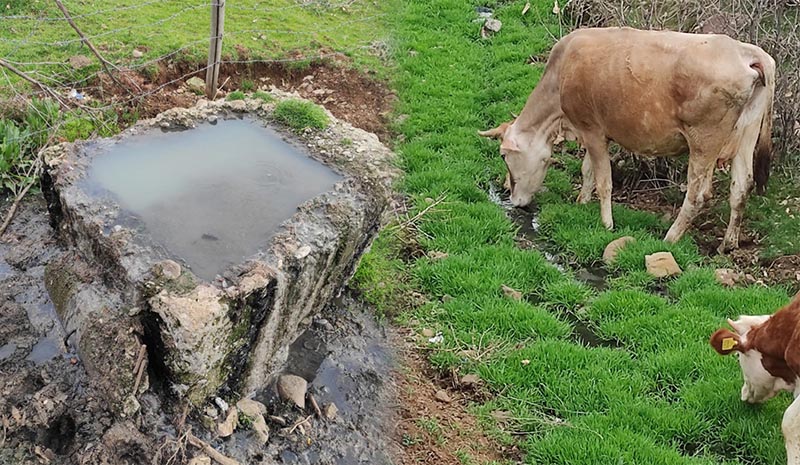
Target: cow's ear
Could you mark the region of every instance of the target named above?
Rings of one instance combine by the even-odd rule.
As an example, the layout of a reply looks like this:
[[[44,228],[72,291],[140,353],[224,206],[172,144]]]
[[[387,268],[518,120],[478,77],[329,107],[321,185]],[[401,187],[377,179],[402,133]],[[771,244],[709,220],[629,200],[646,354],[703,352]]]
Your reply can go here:
[[[510,152],[519,152],[519,148],[516,139],[512,133],[508,137],[504,137],[500,147],[501,151]]]
[[[721,355],[727,355],[735,351],[742,351],[740,336],[724,328],[722,328],[713,333],[709,341],[714,350],[716,351]]]

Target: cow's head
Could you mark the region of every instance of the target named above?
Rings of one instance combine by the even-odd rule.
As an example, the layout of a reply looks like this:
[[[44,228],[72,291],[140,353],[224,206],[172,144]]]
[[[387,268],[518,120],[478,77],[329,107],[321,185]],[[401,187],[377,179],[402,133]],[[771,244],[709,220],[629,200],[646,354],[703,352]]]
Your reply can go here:
[[[770,399],[782,390],[791,388],[784,379],[777,375],[785,366],[785,362],[767,357],[754,347],[750,339],[753,329],[763,324],[769,319],[771,315],[763,315],[759,316],[742,316],[736,321],[728,319],[728,323],[734,331],[722,327],[712,334],[710,344],[720,355],[726,355],[737,352],[744,380],[741,392],[741,399],[749,403],[760,403]]]
[[[479,131],[478,134],[482,136],[501,140],[500,153],[507,167],[511,194],[511,201],[514,206],[523,207],[530,203],[534,194],[541,189],[548,168],[554,161],[551,155],[552,145],[546,137],[539,137],[533,133],[519,131],[514,125],[515,120],[501,124],[496,128],[485,131]]]

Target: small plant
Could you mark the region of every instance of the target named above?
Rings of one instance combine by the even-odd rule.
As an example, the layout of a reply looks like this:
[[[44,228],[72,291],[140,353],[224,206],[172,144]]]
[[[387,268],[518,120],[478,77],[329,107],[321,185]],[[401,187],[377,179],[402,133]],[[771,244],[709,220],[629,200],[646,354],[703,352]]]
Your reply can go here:
[[[352,146],[354,143],[351,139],[347,138],[343,138],[341,141],[341,145],[347,147]]]
[[[259,99],[267,103],[273,102],[276,99],[269,93],[264,91],[258,90],[253,95],[254,98]]]
[[[242,412],[238,412],[238,422],[242,430],[243,429],[252,429],[253,423],[253,419]]]
[[[276,105],[273,115],[276,120],[285,124],[291,128],[299,131],[307,128],[322,129],[326,128],[329,123],[328,118],[322,108],[310,102],[306,101],[291,99],[282,101]]]
[[[241,84],[240,89],[245,92],[252,92],[255,88],[255,84],[253,81],[249,80],[243,80]]]
[[[231,101],[240,100],[244,100],[246,96],[244,92],[240,90],[239,90],[231,92],[227,97],[226,100]]]

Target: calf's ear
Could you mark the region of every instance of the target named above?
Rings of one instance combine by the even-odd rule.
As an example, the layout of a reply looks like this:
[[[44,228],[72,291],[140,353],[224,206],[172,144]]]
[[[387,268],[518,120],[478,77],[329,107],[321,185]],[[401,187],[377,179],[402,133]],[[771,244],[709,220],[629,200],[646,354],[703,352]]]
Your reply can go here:
[[[712,334],[709,342],[714,349],[721,355],[727,355],[735,351],[741,351],[741,340],[738,334],[736,334],[725,328],[721,328]]]

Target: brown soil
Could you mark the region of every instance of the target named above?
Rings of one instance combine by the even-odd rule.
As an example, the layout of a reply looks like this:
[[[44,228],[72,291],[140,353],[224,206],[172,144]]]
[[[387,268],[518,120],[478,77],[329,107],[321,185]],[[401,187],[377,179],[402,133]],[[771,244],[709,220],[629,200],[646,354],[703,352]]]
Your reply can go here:
[[[483,464],[518,458],[519,452],[515,447],[505,447],[487,436],[477,422],[476,418],[467,411],[470,403],[486,399],[487,394],[484,388],[459,385],[458,376],[444,376],[434,371],[413,342],[420,339],[405,329],[405,341],[398,343],[400,348],[399,359],[405,371],[398,378],[399,421],[395,433],[395,438],[402,451],[396,463],[403,465],[419,464],[458,465],[465,463]],[[446,392],[451,402],[440,401],[435,395],[440,391]],[[461,460],[465,457],[469,457],[469,463]]]
[[[749,276],[748,282],[769,285],[785,285],[792,291],[800,291],[800,255],[791,255],[770,259],[762,259],[761,254],[761,245],[762,239],[756,231],[748,230],[745,223],[740,238],[740,248],[728,254],[738,271]],[[648,211],[659,215],[670,222],[676,218],[681,206],[683,195],[676,186],[658,187],[639,185],[629,189],[617,188],[614,193],[613,200],[637,210]],[[728,218],[715,213],[714,207],[705,207],[694,223],[690,232],[704,255],[715,256],[726,230]],[[722,186],[715,184],[715,196],[712,202],[727,202],[727,196]]]
[[[221,93],[217,97],[223,99],[227,92],[241,89],[243,85],[269,89],[271,85],[285,91],[294,92],[325,107],[337,117],[348,122],[354,126],[376,134],[385,143],[390,140],[389,117],[396,98],[385,84],[349,66],[346,57],[336,57],[323,61],[312,62],[306,68],[289,67],[283,63],[247,63],[223,65],[220,72]],[[88,95],[104,101],[130,101],[132,95],[147,95],[142,99],[119,108],[120,111],[135,108],[141,118],[152,117],[170,108],[191,106],[200,98],[185,87],[185,82],[194,75],[204,79],[203,64],[184,62],[162,63],[158,73],[152,78],[136,73],[125,73],[117,77],[118,84],[104,74],[84,90]]]

